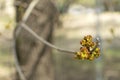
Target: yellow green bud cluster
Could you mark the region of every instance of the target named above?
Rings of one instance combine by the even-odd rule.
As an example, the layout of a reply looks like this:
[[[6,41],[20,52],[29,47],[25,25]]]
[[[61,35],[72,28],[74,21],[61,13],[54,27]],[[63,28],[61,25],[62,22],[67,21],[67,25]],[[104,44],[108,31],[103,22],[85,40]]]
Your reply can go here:
[[[92,40],[92,36],[90,35],[88,35],[84,37],[84,39],[80,41],[80,43],[82,46],[91,47],[95,45],[94,41],[93,43]]]
[[[99,57],[100,55],[100,49],[97,45],[97,42],[93,42],[92,40],[92,36],[90,35],[88,35],[84,37],[83,40],[80,41],[80,43],[82,46],[80,49],[80,51],[75,53],[75,58],[83,60],[94,60],[94,59]]]

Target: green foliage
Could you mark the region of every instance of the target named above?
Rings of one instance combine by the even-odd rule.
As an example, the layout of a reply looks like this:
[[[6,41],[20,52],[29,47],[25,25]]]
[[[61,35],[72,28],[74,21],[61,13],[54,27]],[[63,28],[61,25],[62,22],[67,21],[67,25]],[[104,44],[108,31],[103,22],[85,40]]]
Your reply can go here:
[[[95,6],[96,2],[96,0],[76,0],[76,3],[78,3],[88,7],[92,7]]]
[[[87,7],[96,7],[96,2],[98,1],[98,4],[103,7],[106,9],[104,10],[110,10],[108,9],[112,8],[116,11],[119,11],[120,9],[120,0],[61,0],[57,0],[58,4],[59,5],[57,5],[60,10],[63,10],[69,7],[69,5],[76,3],[74,4],[80,4]]]
[[[95,0],[57,0],[57,6],[60,12],[62,13],[66,11],[69,7],[70,5],[74,4],[78,4],[83,5],[87,7],[94,7],[95,5]]]
[[[59,7],[63,7],[69,3],[70,4],[75,4],[73,3],[79,4],[90,7],[95,6],[96,0],[57,0],[58,5]]]

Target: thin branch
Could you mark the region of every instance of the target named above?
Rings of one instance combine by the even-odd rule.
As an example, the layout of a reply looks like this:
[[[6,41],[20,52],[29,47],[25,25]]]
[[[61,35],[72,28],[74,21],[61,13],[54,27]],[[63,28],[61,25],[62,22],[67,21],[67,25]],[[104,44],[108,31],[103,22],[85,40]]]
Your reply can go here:
[[[22,19],[23,22],[26,22],[30,14],[34,8],[36,4],[37,4],[39,0],[32,0],[32,1],[29,6],[24,15]]]
[[[26,23],[21,22],[23,23],[20,23],[21,27],[25,29],[26,30],[37,39],[48,46],[57,50],[61,52],[69,53],[73,53],[74,55],[75,51],[66,50],[58,47],[52,44],[45,40],[40,36],[36,34],[33,30],[29,28],[30,27],[25,24]]]
[[[25,73],[23,73],[21,68],[17,57],[17,53],[15,49],[16,49],[16,38],[20,32],[21,31],[21,27],[16,28],[17,31],[14,32],[14,45],[13,43],[14,47],[14,53],[15,63],[16,69],[18,73],[19,77],[20,75],[21,80],[27,80],[24,74]],[[25,13],[24,14],[23,18],[22,19],[23,22],[26,22],[28,18],[35,6],[38,2],[40,0],[32,0],[32,1],[28,7]]]
[[[16,52],[17,54],[16,50],[14,50],[14,56],[16,69],[20,78],[22,79],[20,80],[27,80],[24,74],[25,73],[23,73],[18,60],[17,56]],[[12,44],[16,47],[15,41],[16,41],[14,38],[14,44]],[[15,49],[17,48],[13,48]]]
[[[21,22],[26,22],[28,18],[32,12],[32,11],[37,3],[38,3],[39,0],[32,0],[32,1],[26,10],[23,17]],[[20,33],[21,29],[21,27],[18,27],[16,32],[15,35],[16,36]]]
[[[48,42],[41,37],[36,34],[33,30],[28,27],[25,23],[33,9],[38,2],[40,0],[33,0],[30,4],[30,5],[26,11],[20,24],[21,26],[21,27],[19,25],[18,29],[19,28],[16,32],[16,37],[18,35],[21,30],[21,28],[22,27],[29,32],[40,41],[49,46],[50,47],[62,52],[69,53],[76,53],[73,51],[69,51],[58,47]]]
[[[21,3],[21,1],[16,1],[15,5],[18,6],[22,6],[23,8],[27,8],[28,6],[28,4],[26,3]],[[31,13],[32,13],[37,16],[41,15],[39,13],[39,11],[38,11],[34,9],[33,9]]]
[[[76,53],[74,51],[70,51],[59,48],[52,44],[46,41],[41,37],[39,36],[26,25],[25,22],[26,22],[28,18],[35,6],[38,2],[40,0],[33,0],[28,7],[25,13],[24,14],[24,15],[21,22],[23,23],[20,23],[21,27],[19,26],[17,27],[15,32],[14,33],[14,45],[13,43],[14,47],[14,50],[15,64],[19,77],[20,75],[21,80],[27,80],[24,74],[25,73],[23,73],[21,68],[17,57],[17,53],[15,49],[16,49],[16,38],[19,34],[21,30],[22,27],[29,32],[34,36],[40,41],[49,46],[50,47],[51,47],[59,51],[67,53]]]

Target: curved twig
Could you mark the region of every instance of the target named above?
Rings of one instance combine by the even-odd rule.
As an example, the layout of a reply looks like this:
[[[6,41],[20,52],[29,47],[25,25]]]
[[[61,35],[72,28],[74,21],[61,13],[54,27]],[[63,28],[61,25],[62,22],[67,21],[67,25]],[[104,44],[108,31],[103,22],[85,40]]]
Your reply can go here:
[[[45,40],[40,36],[36,34],[33,30],[28,27],[25,23],[21,22],[20,24],[22,28],[24,28],[26,30],[37,39],[48,46],[61,52],[70,53],[75,53],[75,51],[66,50],[58,47],[52,44]]]
[[[19,75],[22,80],[27,80],[24,74],[25,73],[23,73],[21,68],[17,57],[16,46],[16,38],[19,34],[21,30],[21,28],[23,28],[29,32],[30,34],[31,32],[31,36],[32,35],[40,41],[52,48],[53,48],[61,52],[70,53],[76,53],[74,51],[70,51],[57,47],[54,45],[48,42],[41,37],[36,34],[33,30],[28,27],[25,23],[27,20],[32,11],[39,0],[33,0],[30,4],[25,13],[24,14],[23,18],[22,19],[21,23],[18,23],[18,27],[16,29],[14,33],[14,45],[13,43],[14,47],[14,50],[15,64],[17,71]]]
[[[16,46],[16,38],[21,30],[21,27],[18,27],[16,30],[18,31],[14,31],[13,36],[14,36],[14,40],[13,44],[14,48],[14,56],[16,69],[18,73],[19,77],[20,75],[21,80],[27,80],[24,74],[25,73],[23,73],[21,68],[17,57]],[[24,14],[23,18],[22,19],[23,22],[26,22],[30,14],[39,0],[32,0],[32,1]]]

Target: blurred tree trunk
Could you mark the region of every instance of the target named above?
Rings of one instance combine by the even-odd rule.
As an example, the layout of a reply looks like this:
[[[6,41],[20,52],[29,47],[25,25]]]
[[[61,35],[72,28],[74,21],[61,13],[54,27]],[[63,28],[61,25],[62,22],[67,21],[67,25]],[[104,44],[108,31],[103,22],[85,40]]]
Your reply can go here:
[[[35,39],[35,37],[30,34],[26,30],[22,29],[17,37],[16,44],[17,57],[19,61],[21,68],[22,66],[22,71],[23,71],[25,76],[27,79],[28,80],[54,80],[54,70],[53,63],[52,59],[51,48],[47,46],[41,42]],[[53,1],[47,0],[39,0],[39,1],[32,12],[27,21],[26,24],[34,31],[40,36],[44,38],[46,40],[51,43],[52,41],[52,36],[53,28],[57,22],[58,17],[56,8],[52,2]],[[29,7],[28,6],[32,0],[16,0],[19,1],[19,5],[16,6],[16,19],[18,23],[21,19],[26,9],[25,7]],[[15,80],[20,80],[20,79],[19,75],[16,74]],[[16,29],[17,31],[17,28]]]
[[[104,6],[106,11],[120,11],[120,0],[102,0],[103,2],[103,6]]]
[[[114,11],[114,4],[113,0],[103,0],[103,4],[105,9],[105,11]]]

